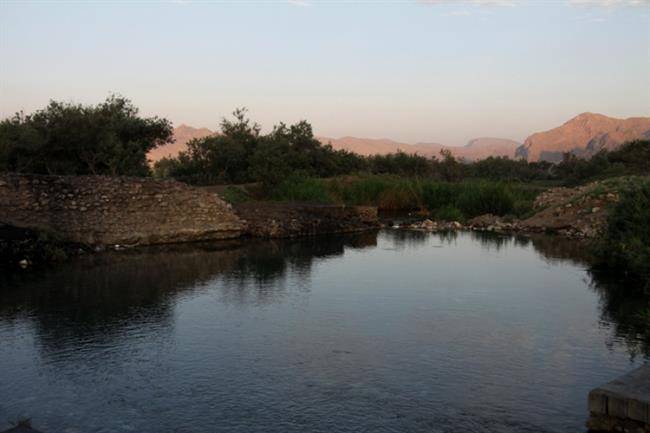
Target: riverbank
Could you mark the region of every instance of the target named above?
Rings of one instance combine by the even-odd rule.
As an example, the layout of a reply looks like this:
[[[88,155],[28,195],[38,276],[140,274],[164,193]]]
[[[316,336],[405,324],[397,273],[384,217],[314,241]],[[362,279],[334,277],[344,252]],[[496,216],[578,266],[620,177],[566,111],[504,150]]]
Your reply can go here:
[[[375,229],[380,227],[376,207],[294,203],[248,202],[233,206],[222,199],[217,193],[183,184],[176,181],[144,178],[93,176],[62,176],[1,174],[0,182],[0,265],[11,267],[23,267],[62,261],[80,254],[148,245],[210,241],[248,237],[276,238],[323,234],[352,232]]]
[[[428,217],[429,213],[411,214],[398,225],[403,229],[432,231],[449,230],[469,230],[516,234],[537,233],[546,233],[574,239],[595,240],[603,233],[612,210],[620,200],[621,194],[635,185],[640,183],[642,178],[626,177],[593,182],[583,186],[572,188],[561,187],[551,188],[541,193],[534,199],[531,212],[521,218],[511,215],[496,215],[489,213],[465,220],[438,220]],[[389,227],[391,222],[389,218],[386,223]]]
[[[465,203],[465,210],[511,209],[509,198],[510,187],[484,184],[421,184],[424,192],[430,190],[431,199],[442,198],[437,211],[420,210],[411,212],[399,212],[390,216],[378,215],[378,206],[254,200],[248,196],[246,200],[227,202],[232,199],[232,186],[216,190],[193,187],[174,181],[162,181],[153,179],[95,176],[44,176],[5,174],[0,180],[0,199],[4,205],[0,211],[0,222],[5,226],[0,232],[0,255],[4,264],[24,266],[38,263],[59,261],[77,254],[136,246],[239,238],[243,237],[282,238],[372,230],[384,227],[433,232],[438,231],[463,230],[518,234],[549,233],[573,239],[595,240],[602,233],[611,210],[618,202],[622,191],[640,180],[633,177],[608,179],[573,188],[552,188],[536,193],[529,206],[530,210],[523,215],[485,213],[472,218],[466,218],[449,207],[449,203]],[[358,189],[360,185],[368,186],[368,180],[350,181],[347,188]]]

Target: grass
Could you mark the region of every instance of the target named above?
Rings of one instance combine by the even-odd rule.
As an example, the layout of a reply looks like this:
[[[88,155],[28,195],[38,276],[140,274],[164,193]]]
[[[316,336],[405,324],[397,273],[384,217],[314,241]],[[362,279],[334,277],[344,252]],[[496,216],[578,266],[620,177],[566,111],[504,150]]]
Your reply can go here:
[[[441,219],[463,220],[487,213],[504,216],[509,215],[520,216],[530,211],[534,199],[541,189],[523,185],[489,181],[443,182],[430,179],[409,178],[373,175],[375,176],[343,177],[330,179],[296,178],[289,179],[276,187],[271,194],[272,199],[282,201],[305,201],[323,203],[337,203],[351,205],[372,205],[384,210],[417,210],[426,211]]]
[[[437,209],[433,214],[435,219],[445,221],[455,221],[464,222],[465,216],[461,210],[454,206],[449,205]]]
[[[322,179],[310,178],[297,178],[293,177],[281,183],[272,190],[270,198],[277,201],[296,201],[301,202],[328,203],[333,203],[332,197],[330,196]]]

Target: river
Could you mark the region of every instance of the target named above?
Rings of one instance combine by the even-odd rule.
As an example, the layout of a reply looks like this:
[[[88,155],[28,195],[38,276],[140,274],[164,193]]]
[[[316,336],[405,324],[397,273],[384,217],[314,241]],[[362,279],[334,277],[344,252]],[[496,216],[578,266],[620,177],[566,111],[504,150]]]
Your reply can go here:
[[[588,273],[582,245],[552,237],[524,238],[473,233],[439,234],[386,230],[376,233],[315,237],[289,241],[253,241],[171,246],[106,253],[83,258],[45,271],[29,271],[0,277],[0,431],[22,418],[31,418],[33,426],[45,432],[491,432],[582,432],[587,415],[586,398],[590,389],[636,367],[649,358],[648,334],[637,301],[620,296],[615,282],[606,283]]]

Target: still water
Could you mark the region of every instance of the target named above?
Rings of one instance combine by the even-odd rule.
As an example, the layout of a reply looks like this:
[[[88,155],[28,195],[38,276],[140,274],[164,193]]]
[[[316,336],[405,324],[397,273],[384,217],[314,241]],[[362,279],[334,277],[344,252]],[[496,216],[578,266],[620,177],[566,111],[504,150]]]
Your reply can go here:
[[[171,247],[96,255],[35,275],[4,275],[0,281],[0,431],[21,418],[31,418],[33,426],[48,432],[582,432],[585,419],[588,390],[648,360],[647,329],[637,319],[635,300],[616,298],[616,286],[596,281],[587,271],[578,245],[551,238],[528,239],[463,233],[452,235],[384,231],[351,236],[317,237],[295,241],[255,241]]]

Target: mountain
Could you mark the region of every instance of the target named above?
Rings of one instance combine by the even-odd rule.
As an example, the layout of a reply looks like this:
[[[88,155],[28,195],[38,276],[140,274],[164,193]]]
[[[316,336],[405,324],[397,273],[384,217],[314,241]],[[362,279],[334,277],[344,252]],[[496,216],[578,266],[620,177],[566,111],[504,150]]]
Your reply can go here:
[[[479,138],[472,140],[465,146],[446,146],[439,143],[425,143],[409,144],[387,139],[373,139],[347,136],[339,138],[317,137],[323,144],[331,143],[334,150],[344,149],[362,155],[383,155],[400,151],[418,154],[426,157],[439,156],[442,149],[449,149],[454,156],[468,160],[482,159],[491,156],[507,156],[513,159],[516,148],[521,144],[512,140],[493,138]],[[216,133],[206,128],[195,128],[181,123],[180,127],[174,128],[174,143],[164,145],[149,152],[148,159],[154,162],[166,156],[175,156],[181,151],[186,150],[186,145],[191,139],[202,138]]]
[[[374,155],[383,155],[400,151],[411,154],[415,153],[419,155],[428,156],[438,155],[445,146],[437,143],[425,143],[411,144],[403,143],[388,139],[376,139],[362,138],[346,136],[339,138],[317,137],[319,141],[324,144],[331,144],[335,150],[345,150],[365,156]]]
[[[196,128],[183,124],[173,129],[173,133],[175,141],[172,143],[164,145],[152,150],[148,154],[148,159],[155,162],[164,157],[171,156],[177,156],[179,152],[185,150],[187,143],[193,139],[206,137],[214,134],[214,132],[206,128]]]
[[[603,149],[613,149],[625,142],[636,139],[650,139],[650,117],[639,117],[624,119],[618,119],[592,113],[583,113],[556,128],[529,136],[522,145],[512,140],[498,138],[484,137],[471,140],[464,146],[447,146],[437,143],[423,143],[409,144],[387,139],[372,139],[347,136],[339,138],[317,137],[324,144],[330,143],[334,149],[342,149],[363,155],[387,154],[399,151],[418,154],[427,157],[440,156],[440,150],[447,149],[456,157],[471,161],[482,159],[492,156],[501,156],[525,158],[529,161],[543,160],[557,162],[561,160],[565,152],[571,152],[582,157],[589,157]],[[186,149],[186,145],[191,139],[205,137],[216,133],[206,128],[194,128],[183,124],[174,129],[175,142],[153,150],[148,155],[149,160],[156,161],[165,156],[175,156],[181,151]]]
[[[516,149],[522,144],[514,140],[489,137],[481,137],[469,141],[465,146],[450,148],[456,156],[472,161],[486,158],[490,156],[514,158]]]
[[[325,144],[330,143],[334,149],[341,149],[364,155],[382,155],[399,151],[421,155],[427,157],[440,156],[441,150],[449,150],[454,156],[472,161],[490,156],[505,156],[513,158],[516,150],[520,143],[512,140],[486,137],[472,140],[465,146],[447,146],[437,143],[426,143],[408,144],[386,139],[369,139],[353,137],[332,138],[324,137],[318,137],[320,141]]]
[[[624,119],[617,119],[594,113],[583,113],[556,128],[543,132],[536,133],[528,137],[522,146],[517,149],[516,156],[525,158],[529,161],[536,161],[543,160],[553,162],[561,161],[564,152],[570,152],[582,157],[590,157],[602,149],[612,150],[626,142],[637,139],[650,139],[650,117],[639,117]]]

